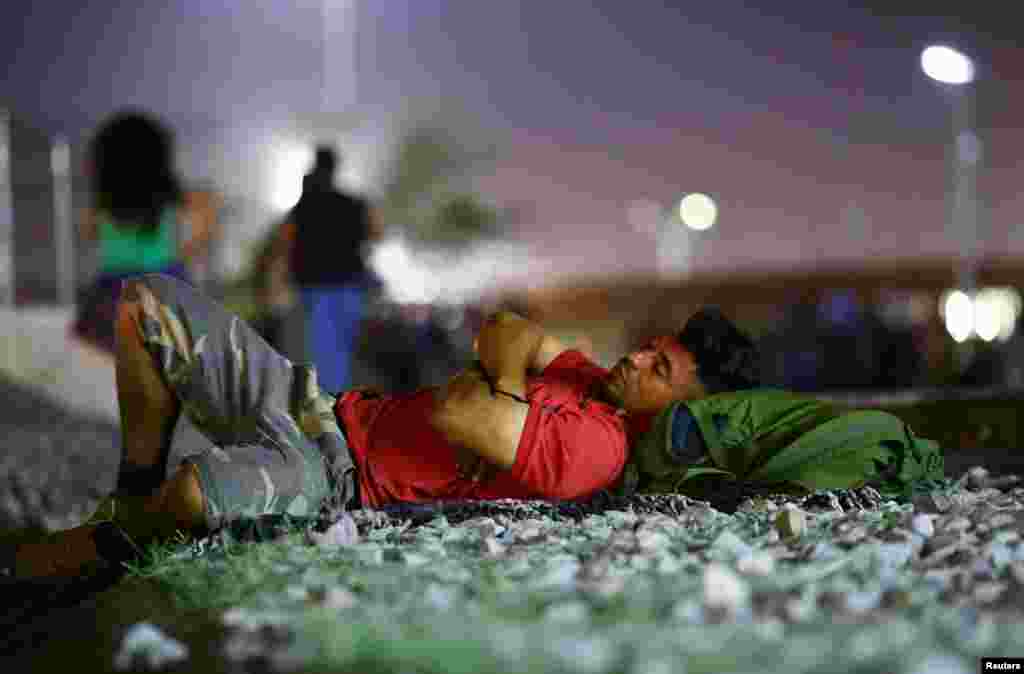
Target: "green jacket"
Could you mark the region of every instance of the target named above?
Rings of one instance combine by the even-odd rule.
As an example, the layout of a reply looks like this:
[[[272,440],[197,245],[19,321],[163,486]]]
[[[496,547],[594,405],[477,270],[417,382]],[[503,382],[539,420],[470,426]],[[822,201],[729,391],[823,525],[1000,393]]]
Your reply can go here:
[[[644,492],[684,491],[686,481],[709,475],[761,482],[779,482],[810,491],[856,487],[868,483],[897,490],[918,479],[940,479],[943,475],[943,454],[936,442],[916,437],[905,423],[891,414],[874,410],[845,410],[810,397],[773,389],[757,389],[717,394],[697,401],[673,403],[656,417],[650,430],[634,444],[623,481],[625,491],[639,484]],[[703,460],[684,467],[671,460],[673,418],[681,409],[693,415],[708,450]]]

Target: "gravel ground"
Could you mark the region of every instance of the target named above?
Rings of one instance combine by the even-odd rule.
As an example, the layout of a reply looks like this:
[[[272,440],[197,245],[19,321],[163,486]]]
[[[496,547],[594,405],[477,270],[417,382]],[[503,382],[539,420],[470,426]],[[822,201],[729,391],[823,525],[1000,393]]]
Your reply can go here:
[[[0,530],[25,527],[61,529],[76,525],[89,515],[99,499],[113,489],[118,460],[119,432],[116,426],[105,421],[74,414],[21,384],[0,377],[0,435],[3,439],[4,450],[0,455]]]

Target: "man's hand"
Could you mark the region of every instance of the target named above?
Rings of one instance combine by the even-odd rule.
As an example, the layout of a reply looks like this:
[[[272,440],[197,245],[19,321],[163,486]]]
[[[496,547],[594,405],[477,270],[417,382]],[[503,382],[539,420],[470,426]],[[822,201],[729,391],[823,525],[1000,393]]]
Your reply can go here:
[[[524,384],[527,371],[533,367],[545,335],[541,326],[517,314],[510,312],[500,312],[488,318],[473,343],[479,360],[484,369],[496,383],[510,383],[518,389]],[[512,391],[520,396],[522,391]]]

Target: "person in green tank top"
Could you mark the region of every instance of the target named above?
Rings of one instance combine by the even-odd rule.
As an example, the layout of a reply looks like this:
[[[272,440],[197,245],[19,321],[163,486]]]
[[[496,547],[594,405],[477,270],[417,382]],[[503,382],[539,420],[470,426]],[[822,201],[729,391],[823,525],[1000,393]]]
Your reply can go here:
[[[89,144],[87,166],[92,202],[81,214],[79,232],[81,242],[96,244],[98,274],[80,302],[71,331],[73,338],[112,357],[115,348],[113,326],[117,299],[123,281],[147,273],[163,273],[189,281],[191,267],[198,257],[205,253],[215,235],[216,217],[215,197],[210,192],[184,191],[174,167],[174,141],[172,132],[153,116],[139,110],[127,109],[115,114],[101,125]]]
[[[631,447],[630,459],[618,486],[620,492],[685,493],[699,495],[720,480],[756,482],[778,491],[798,492],[871,486],[895,494],[917,481],[942,479],[944,466],[942,449],[933,441],[917,437],[911,428],[896,416],[883,411],[845,409],[806,395],[761,386],[758,363],[759,355],[753,342],[716,309],[704,308],[691,317],[678,337],[678,343],[696,364],[693,394],[673,401],[655,416],[649,428]]]

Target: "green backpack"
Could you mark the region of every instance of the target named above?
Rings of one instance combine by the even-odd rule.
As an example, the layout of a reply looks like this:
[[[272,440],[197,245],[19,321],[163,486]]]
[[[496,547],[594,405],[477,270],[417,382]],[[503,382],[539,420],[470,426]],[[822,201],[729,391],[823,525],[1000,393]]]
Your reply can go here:
[[[622,482],[622,491],[685,492],[695,479],[711,476],[735,480],[782,484],[798,491],[851,488],[871,484],[886,492],[901,492],[907,485],[922,479],[942,479],[944,466],[942,451],[934,441],[918,438],[904,422],[890,413],[874,410],[843,410],[831,404],[782,390],[758,389],[716,394],[697,401],[672,403],[655,418],[651,428],[634,445]],[[676,414],[688,412],[695,420],[708,452],[696,462],[683,466],[673,457],[672,432]]]

